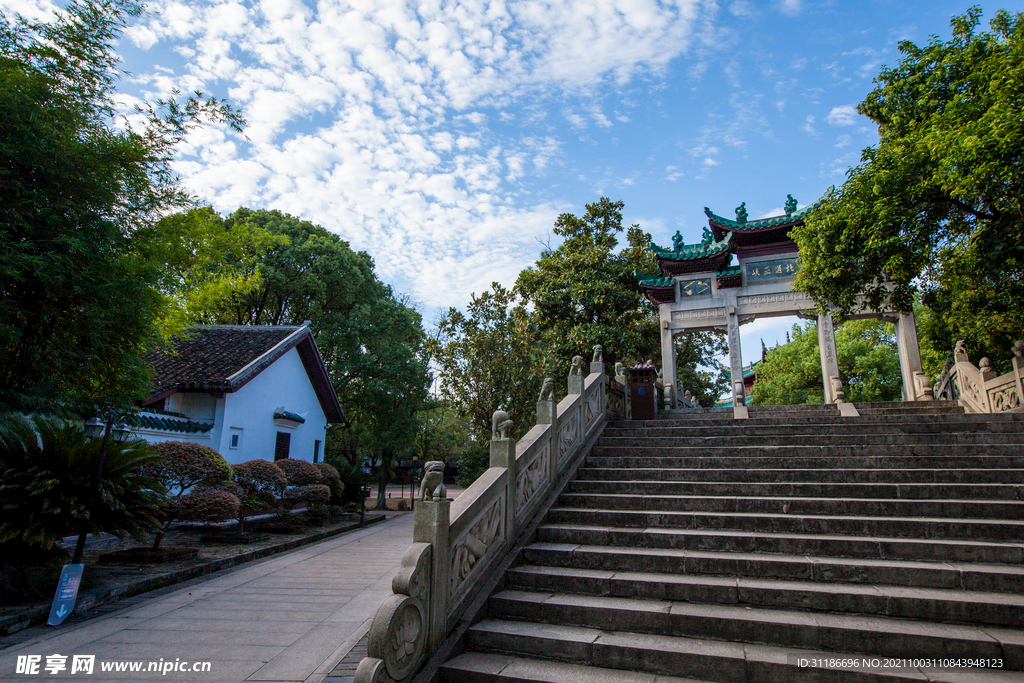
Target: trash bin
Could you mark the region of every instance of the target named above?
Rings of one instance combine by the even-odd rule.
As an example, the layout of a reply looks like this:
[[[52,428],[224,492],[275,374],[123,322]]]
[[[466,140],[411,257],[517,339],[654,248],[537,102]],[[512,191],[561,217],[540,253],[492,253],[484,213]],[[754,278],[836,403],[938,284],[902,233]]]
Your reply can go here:
[[[636,420],[646,420],[655,418],[656,400],[656,367],[644,363],[639,363],[629,368],[629,375],[631,411],[631,419]]]

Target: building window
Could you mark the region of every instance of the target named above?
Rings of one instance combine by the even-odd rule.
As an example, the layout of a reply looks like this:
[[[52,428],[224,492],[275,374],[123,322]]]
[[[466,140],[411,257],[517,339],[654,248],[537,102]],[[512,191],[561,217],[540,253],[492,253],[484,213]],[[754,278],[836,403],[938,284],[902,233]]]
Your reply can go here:
[[[241,447],[242,439],[242,429],[238,428],[231,428],[229,440],[229,449],[238,449]]]
[[[275,461],[289,458],[290,446],[290,440],[291,434],[283,432],[277,432],[274,457]]]
[[[321,444],[321,441],[315,439],[314,443],[313,462],[318,464],[319,460]]]

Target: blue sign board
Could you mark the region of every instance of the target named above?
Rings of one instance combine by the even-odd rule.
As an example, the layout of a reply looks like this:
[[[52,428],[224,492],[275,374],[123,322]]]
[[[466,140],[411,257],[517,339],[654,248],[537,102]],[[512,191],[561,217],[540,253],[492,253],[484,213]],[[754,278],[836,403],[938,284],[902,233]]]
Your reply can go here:
[[[797,268],[797,258],[789,258],[749,263],[744,264],[746,279],[747,284],[758,282],[773,280],[789,279],[795,276]]]
[[[84,564],[68,564],[63,567],[47,623],[51,626],[60,625],[73,610],[75,605],[84,569]]]
[[[706,296],[711,296],[711,282],[710,278],[703,278],[699,279],[681,281],[679,285],[680,289],[680,296],[683,298]]]

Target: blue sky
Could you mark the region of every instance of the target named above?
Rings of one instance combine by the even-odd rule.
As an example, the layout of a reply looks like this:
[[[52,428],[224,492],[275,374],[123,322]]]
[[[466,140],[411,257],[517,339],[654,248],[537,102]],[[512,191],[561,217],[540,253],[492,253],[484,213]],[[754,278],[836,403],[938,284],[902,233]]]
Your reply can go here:
[[[968,3],[937,0],[903,2],[782,0],[763,1],[529,0],[480,1],[299,0],[166,0],[149,4],[151,15],[134,26],[120,47],[131,78],[122,84],[126,107],[137,98],[154,99],[174,88],[212,93],[237,105],[249,121],[248,141],[221,128],[202,129],[180,148],[176,167],[190,191],[225,214],[237,207],[276,208],[321,224],[374,257],[380,277],[416,300],[428,325],[445,306],[460,307],[495,280],[507,284],[536,259],[559,212],[577,212],[602,195],[625,201],[626,223],[640,223],[662,245],[679,229],[688,243],[700,240],[704,205],[726,216],[744,200],[752,218],[779,213],[789,192],[804,206],[844,179],[845,171],[876,138],[875,128],[855,111],[882,64],[895,65],[899,40],[925,41],[933,34],[948,38],[950,17],[966,11]],[[760,358],[760,337],[772,346],[793,320],[757,321],[743,328],[744,361]],[[38,0],[0,0],[0,8],[34,14],[53,6]],[[987,17],[999,7],[1020,12],[1024,1],[985,6]]]

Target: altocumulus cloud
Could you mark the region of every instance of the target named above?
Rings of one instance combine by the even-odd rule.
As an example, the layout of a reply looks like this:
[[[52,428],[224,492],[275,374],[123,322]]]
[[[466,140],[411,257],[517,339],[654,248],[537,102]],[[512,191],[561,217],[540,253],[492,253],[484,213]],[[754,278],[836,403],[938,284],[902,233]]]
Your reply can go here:
[[[154,59],[149,67],[133,65],[136,94],[153,99],[175,87],[225,93],[249,120],[248,140],[218,127],[201,130],[181,149],[176,168],[191,191],[223,212],[242,205],[280,209],[318,222],[376,257],[380,273],[429,307],[465,304],[470,291],[482,291],[493,279],[508,283],[539,251],[534,237],[545,234],[562,205],[558,199],[534,200],[522,177],[543,174],[558,164],[562,144],[556,128],[527,128],[538,120],[559,121],[566,106],[589,115],[595,126],[615,125],[589,103],[643,73],[660,73],[687,48],[693,28],[707,12],[701,0],[569,0],[561,3],[538,0],[471,1],[323,0],[311,6],[289,0],[266,0],[242,4],[233,0],[150,3],[151,15],[130,31],[129,38]],[[0,0],[0,7],[28,1]]]

